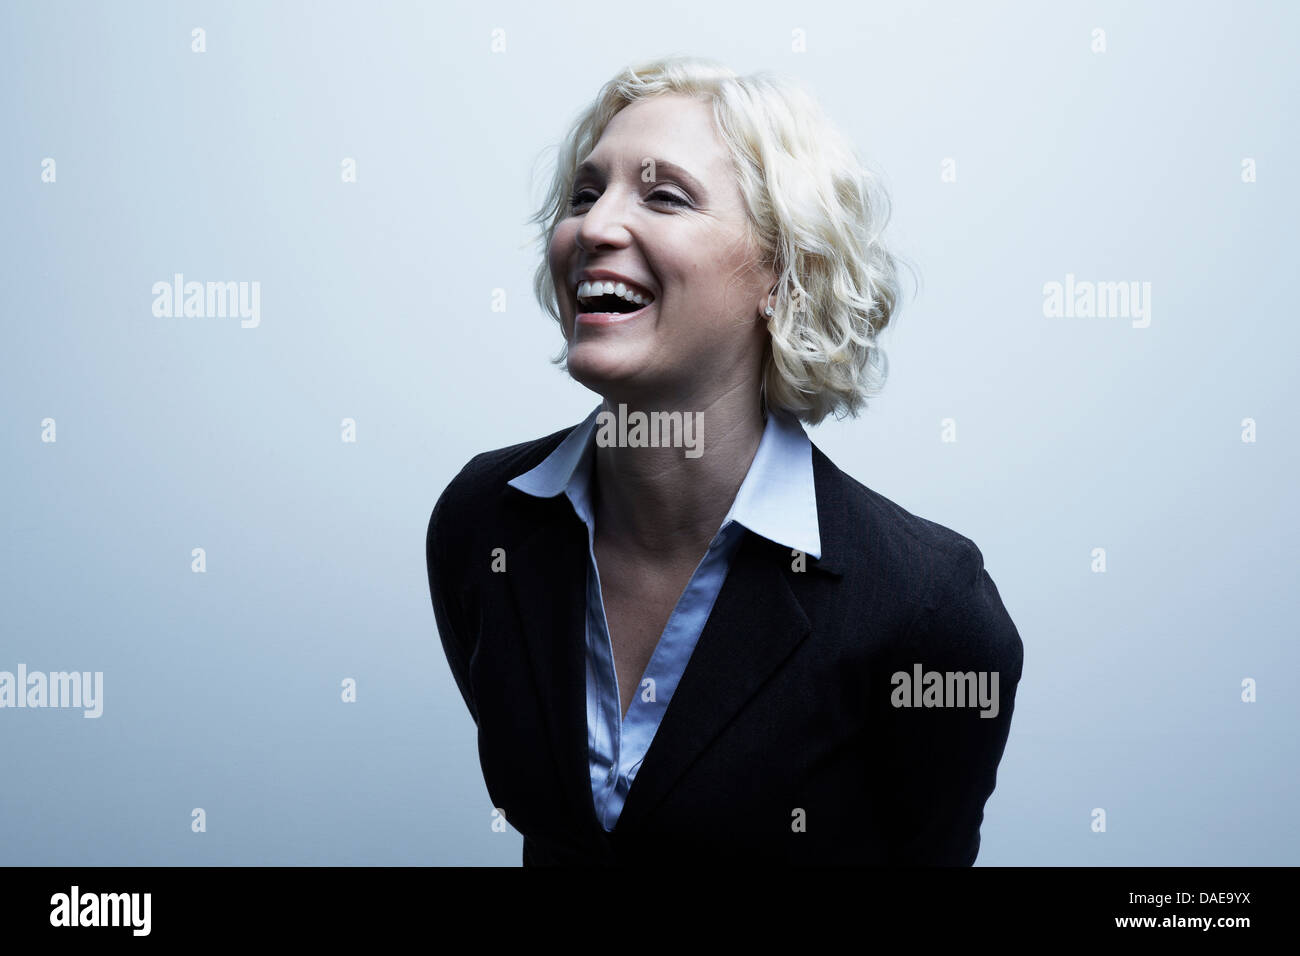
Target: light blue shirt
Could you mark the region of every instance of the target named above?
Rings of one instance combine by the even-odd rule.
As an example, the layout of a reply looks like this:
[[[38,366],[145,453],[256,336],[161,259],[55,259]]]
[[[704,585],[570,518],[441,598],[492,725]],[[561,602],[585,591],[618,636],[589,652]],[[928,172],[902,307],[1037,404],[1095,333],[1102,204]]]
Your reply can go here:
[[[586,705],[590,774],[595,810],[606,832],[614,829],[628,793],[701,634],[746,529],[785,547],[819,559],[821,550],[811,444],[798,419],[780,412],[770,412],[755,457],[723,522],[674,607],[625,718],[622,714],[619,688],[594,551],[595,519],[591,497],[596,425],[602,403],[539,465],[509,481],[509,485],[536,497],[552,497],[564,492],[587,529],[589,546],[586,597]]]

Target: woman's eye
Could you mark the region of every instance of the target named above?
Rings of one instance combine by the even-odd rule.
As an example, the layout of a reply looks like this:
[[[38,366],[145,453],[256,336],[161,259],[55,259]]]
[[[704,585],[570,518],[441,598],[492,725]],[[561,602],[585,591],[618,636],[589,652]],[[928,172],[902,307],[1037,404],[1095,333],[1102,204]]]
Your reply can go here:
[[[660,201],[682,206],[690,206],[689,202],[676,194],[663,190],[658,190],[649,194],[648,199]],[[571,210],[594,201],[597,196],[593,190],[585,189],[573,194],[568,202]]]
[[[660,190],[650,194],[649,198],[685,206],[690,204],[685,200],[675,194]]]

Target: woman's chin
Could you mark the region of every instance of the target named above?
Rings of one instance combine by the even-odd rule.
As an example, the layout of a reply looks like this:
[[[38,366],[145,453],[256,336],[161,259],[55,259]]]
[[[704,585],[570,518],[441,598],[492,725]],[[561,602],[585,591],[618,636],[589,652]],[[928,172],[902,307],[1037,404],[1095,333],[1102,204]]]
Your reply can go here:
[[[569,346],[567,366],[569,374],[574,380],[603,395],[605,386],[627,381],[645,370],[647,362],[639,349],[626,348],[614,343],[592,342],[582,342]]]

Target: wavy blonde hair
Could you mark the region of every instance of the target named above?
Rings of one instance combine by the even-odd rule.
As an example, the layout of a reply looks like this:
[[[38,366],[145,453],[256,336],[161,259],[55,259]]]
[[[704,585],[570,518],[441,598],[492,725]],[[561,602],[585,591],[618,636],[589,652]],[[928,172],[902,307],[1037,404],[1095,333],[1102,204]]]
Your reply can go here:
[[[685,94],[711,103],[716,130],[731,153],[746,208],[750,234],[764,260],[779,276],[761,377],[768,406],[784,410],[813,425],[828,416],[855,416],[884,385],[889,363],[876,337],[887,327],[900,300],[899,260],[880,240],[890,214],[890,201],[878,177],[861,163],[847,139],[834,128],[812,96],[789,79],[768,72],[742,76],[718,62],[694,57],[672,56],[630,66],[603,86],[593,103],[582,111],[558,151],[553,176],[541,208],[527,221],[539,225],[543,259],[535,274],[534,290],[540,304],[558,323],[562,320],[547,255],[556,226],[570,214],[569,203],[577,166],[594,148],[612,117],[631,103],[660,94]],[[566,362],[568,344],[553,361]]]

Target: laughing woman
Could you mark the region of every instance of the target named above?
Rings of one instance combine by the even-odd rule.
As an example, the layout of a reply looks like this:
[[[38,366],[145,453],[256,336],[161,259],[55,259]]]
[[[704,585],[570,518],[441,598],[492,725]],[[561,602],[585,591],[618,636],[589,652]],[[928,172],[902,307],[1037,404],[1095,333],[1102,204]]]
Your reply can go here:
[[[1022,642],[973,541],[905,510],[846,475],[812,444],[801,425],[859,413],[887,369],[878,341],[900,297],[896,261],[880,241],[887,214],[885,193],[806,93],[775,76],[742,76],[709,61],[671,57],[627,70],[606,85],[566,138],[540,224],[545,252],[535,288],[563,333],[568,373],[603,399],[583,423],[530,442],[478,455],[452,480],[433,509],[426,545],[433,610],[450,669],[477,728],[482,770],[491,800],[524,837],[524,864],[732,862],[969,865],[977,858],[983,813],[1008,736],[1022,660]]]

